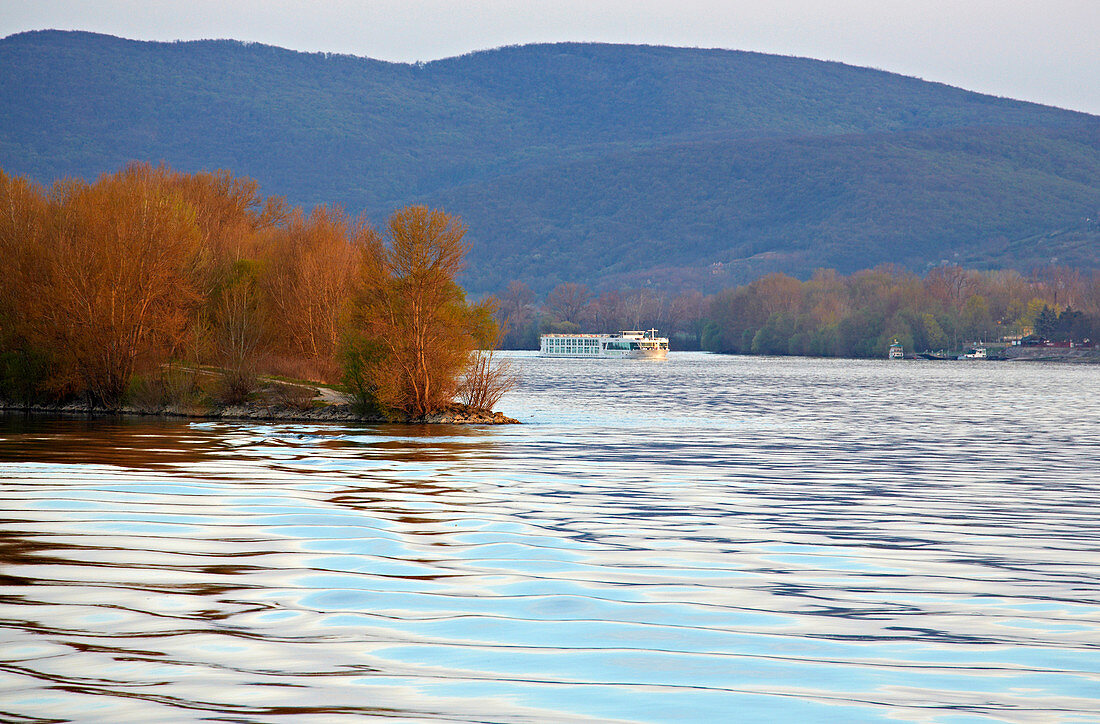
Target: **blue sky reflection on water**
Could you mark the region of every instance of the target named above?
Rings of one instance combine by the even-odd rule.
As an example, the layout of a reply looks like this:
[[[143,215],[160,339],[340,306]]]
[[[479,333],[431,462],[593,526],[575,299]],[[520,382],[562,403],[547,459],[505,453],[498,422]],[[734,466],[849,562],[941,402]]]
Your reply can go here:
[[[527,424],[493,429],[312,426],[141,421],[5,420],[0,428],[4,596],[0,600],[0,716],[126,721],[215,717],[270,721],[352,721],[367,716],[457,720],[1092,722],[1100,706],[1100,469],[1100,401],[1079,391],[1097,386],[1100,369],[1002,364],[931,364],[716,357],[675,353],[666,364],[513,358],[525,381],[500,407]]]

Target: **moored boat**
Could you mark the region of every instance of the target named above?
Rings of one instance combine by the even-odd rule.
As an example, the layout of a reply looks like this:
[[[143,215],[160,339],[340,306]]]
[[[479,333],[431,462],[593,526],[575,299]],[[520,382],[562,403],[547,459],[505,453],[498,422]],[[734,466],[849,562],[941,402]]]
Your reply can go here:
[[[959,360],[987,359],[987,350],[983,345],[979,344],[968,349],[963,354],[958,357]]]

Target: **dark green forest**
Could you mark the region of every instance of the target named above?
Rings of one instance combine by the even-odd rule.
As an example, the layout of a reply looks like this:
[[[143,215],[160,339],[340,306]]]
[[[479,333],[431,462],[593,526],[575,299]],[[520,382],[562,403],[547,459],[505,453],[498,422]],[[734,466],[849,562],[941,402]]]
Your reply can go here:
[[[889,135],[700,142],[539,169],[433,196],[430,203],[456,211],[476,229],[493,229],[492,235],[478,234],[473,250],[473,287],[499,288],[515,277],[544,292],[562,281],[582,281],[601,288],[648,287],[678,291],[693,289],[709,291],[778,271],[805,278],[818,267],[834,268],[846,273],[883,263],[896,263],[919,272],[947,262],[974,268],[1031,268],[1052,263],[1094,267],[1100,255],[1100,135],[1064,130],[1005,128],[908,132]],[[577,234],[580,244],[560,243]]]
[[[234,41],[150,43],[80,32],[40,31],[0,39],[0,168],[45,182],[67,175],[90,179],[134,161],[166,162],[181,172],[230,168],[295,204],[335,203],[379,221],[396,206],[426,202],[468,220],[472,250],[462,284],[479,296],[518,278],[543,294],[561,281],[579,281],[599,290],[640,286],[673,292],[689,289],[713,291],[779,270],[805,278],[818,266],[848,272],[891,261],[919,273],[946,261],[976,268],[1029,268],[1046,263],[1100,267],[1100,118],[986,95],[912,78],[836,63],[735,51],[591,44],[565,44],[510,47],[422,64],[397,64],[341,55],[311,54]]]

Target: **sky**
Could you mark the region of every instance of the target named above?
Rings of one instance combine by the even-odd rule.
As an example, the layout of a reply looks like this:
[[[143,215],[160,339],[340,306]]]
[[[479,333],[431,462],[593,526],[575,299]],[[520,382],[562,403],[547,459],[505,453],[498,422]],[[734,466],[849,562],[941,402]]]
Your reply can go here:
[[[0,0],[0,37],[27,30],[51,28],[85,30],[144,40],[239,39],[299,50],[342,53],[400,62],[426,61],[505,45],[562,41],[590,41],[737,49],[816,58],[872,67],[983,92],[1100,114],[1100,0],[330,0]]]

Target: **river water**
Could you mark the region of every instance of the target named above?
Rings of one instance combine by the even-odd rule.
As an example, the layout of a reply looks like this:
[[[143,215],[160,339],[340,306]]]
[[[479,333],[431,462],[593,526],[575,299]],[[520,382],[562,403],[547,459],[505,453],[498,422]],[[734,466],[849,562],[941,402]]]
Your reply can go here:
[[[1100,368],[989,362],[943,363],[754,358],[672,353],[667,362],[513,359],[524,382],[497,407],[527,424],[485,428],[57,420],[4,417],[0,431],[0,716],[5,721],[354,721],[370,715],[401,721],[1071,722],[1100,721]]]

